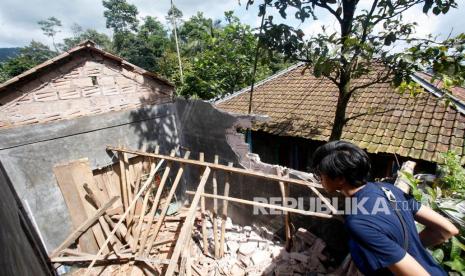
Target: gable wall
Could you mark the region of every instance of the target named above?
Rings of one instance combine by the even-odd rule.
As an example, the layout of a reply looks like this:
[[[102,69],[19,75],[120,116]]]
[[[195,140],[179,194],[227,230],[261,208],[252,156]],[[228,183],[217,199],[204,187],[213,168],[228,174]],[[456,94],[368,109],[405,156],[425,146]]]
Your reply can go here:
[[[54,65],[45,72],[40,74],[35,78],[0,93],[0,128],[53,121],[134,108],[144,105],[170,102],[173,88],[153,79],[126,69],[115,61],[103,57],[99,54],[86,52],[81,52],[71,55],[71,59],[60,65]]]

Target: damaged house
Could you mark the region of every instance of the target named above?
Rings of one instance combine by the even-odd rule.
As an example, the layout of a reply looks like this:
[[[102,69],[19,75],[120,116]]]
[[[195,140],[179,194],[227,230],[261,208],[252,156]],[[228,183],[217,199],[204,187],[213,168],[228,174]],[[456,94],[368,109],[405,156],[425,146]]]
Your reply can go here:
[[[7,257],[0,269],[0,275],[52,275],[59,272],[93,275],[167,274],[208,275],[214,271],[223,275],[285,274],[336,271],[347,253],[340,230],[341,220],[331,218],[336,210],[320,192],[321,187],[310,174],[260,162],[258,156],[248,152],[248,146],[236,129],[252,127],[251,120],[262,121],[260,116],[233,115],[219,110],[207,102],[173,99],[174,86],[167,81],[96,47],[90,40],[0,85],[0,184],[2,189],[0,217],[3,225],[0,231],[1,255]],[[300,195],[313,196],[326,206],[327,212],[290,207],[271,202],[257,202],[255,197],[283,199]],[[256,207],[280,212],[267,215],[255,212]]]
[[[439,88],[441,83],[430,84],[431,76],[422,73],[414,76],[414,80],[424,88],[425,92],[415,97],[405,94],[401,94],[387,83],[377,83],[361,90],[355,94],[349,102],[346,116],[351,119],[346,124],[343,130],[342,139],[356,144],[368,152],[375,168],[373,176],[379,178],[391,176],[405,160],[413,160],[417,162],[416,170],[420,172],[435,173],[435,164],[441,160],[441,153],[451,150],[459,155],[465,164],[465,91],[460,88],[454,88],[451,104],[447,105],[440,98],[443,93]],[[249,141],[253,152],[258,154],[264,162],[282,165],[304,171],[308,171],[313,151],[320,145],[327,141],[330,135],[337,101],[337,87],[329,80],[323,77],[317,78],[310,73],[303,73],[305,65],[297,64],[256,84],[253,94],[252,113],[270,116],[270,121],[254,123]],[[247,114],[249,106],[250,87],[215,102],[216,106],[223,110],[240,114]]]

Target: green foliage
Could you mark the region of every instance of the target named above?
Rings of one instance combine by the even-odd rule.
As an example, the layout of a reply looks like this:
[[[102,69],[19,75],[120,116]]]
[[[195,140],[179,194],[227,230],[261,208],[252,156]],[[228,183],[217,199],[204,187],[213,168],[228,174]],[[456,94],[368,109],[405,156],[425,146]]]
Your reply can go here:
[[[61,30],[57,29],[62,26],[61,21],[54,17],[50,17],[47,19],[38,21],[38,24],[41,28],[45,35],[51,37],[55,49],[58,53],[58,49],[55,43],[54,39],[56,34]]]
[[[4,62],[0,63],[0,83],[1,83],[15,76],[20,74],[29,69],[53,57],[58,53],[51,51],[49,47],[39,42],[32,41],[27,47],[21,48],[18,56],[9,59]]]
[[[420,180],[415,179],[412,174],[402,172],[410,185],[412,195],[423,204],[429,206],[434,210],[439,211],[447,211],[447,208],[440,207],[438,202],[452,197],[457,198],[465,199],[465,169],[460,164],[460,158],[454,153],[450,151],[443,154],[444,163],[439,166],[439,173],[440,177],[435,182],[432,187],[427,186],[419,188]],[[460,233],[457,237],[453,237],[449,240],[433,249],[432,256],[447,270],[457,272],[465,276],[465,228],[459,226]]]
[[[74,31],[74,37],[65,38],[63,41],[62,51],[66,51],[76,46],[85,40],[92,40],[99,47],[105,50],[110,51],[112,48],[112,42],[110,38],[105,34],[97,31],[93,29],[88,29],[84,31],[78,29]]]
[[[105,9],[104,14],[105,19],[106,17],[106,27],[113,29],[114,33],[133,31],[137,31],[138,22],[137,18],[138,12],[136,6],[128,3],[124,0],[103,0],[102,3]]]
[[[225,15],[227,24],[223,26],[208,19],[204,18],[202,14],[198,14],[185,23],[181,29],[180,33],[184,41],[188,41],[188,43],[183,43],[183,51],[194,57],[190,61],[185,73],[184,82],[180,90],[180,95],[191,97],[198,97],[204,99],[210,99],[234,92],[242,88],[251,84],[252,78],[253,59],[257,42],[255,37],[250,27],[241,23],[232,13],[226,11]],[[272,71],[268,64],[277,63],[263,57],[257,69],[256,78],[261,79],[272,73]]]
[[[169,41],[165,27],[155,18],[149,16],[144,19],[144,23],[141,25],[137,34],[128,33],[122,45],[119,54],[130,62],[150,71],[159,72],[161,68],[160,64],[166,49],[168,47]]]
[[[329,78],[339,89],[339,103],[335,112],[335,119],[330,140],[340,139],[343,127],[350,119],[345,116],[347,104],[353,94],[373,84],[390,82],[395,86],[401,86],[401,91],[416,95],[420,91],[417,86],[412,85],[411,73],[430,67],[440,74],[445,74],[452,80],[461,79],[456,76],[463,73],[463,44],[464,40],[461,36],[441,42],[430,38],[417,38],[415,31],[416,23],[404,20],[402,14],[417,7],[423,7],[423,13],[444,14],[451,8],[457,8],[456,0],[427,0],[423,1],[411,0],[396,1],[378,0],[371,1],[367,9],[360,9],[362,1],[340,0],[312,0],[306,1],[284,0],[266,0],[259,5],[259,16],[265,16],[267,9],[276,9],[284,19],[291,14],[302,23],[311,20],[318,20],[317,14],[329,13],[337,26],[333,32],[323,27],[323,31],[312,34],[305,34],[300,25],[294,26],[283,23],[277,23],[272,15],[266,17],[262,39],[268,48],[284,54],[288,59],[306,62],[308,69],[312,69],[315,76]],[[353,80],[370,73],[375,76],[372,81],[361,85]],[[393,49],[405,43],[412,49],[404,51],[393,51]],[[255,0],[248,0],[248,5],[253,5]]]
[[[47,19],[38,21],[38,23],[41,27],[41,29],[44,33],[47,36],[52,37],[56,35],[59,31],[57,28],[62,26],[61,21],[59,20],[55,17],[50,17]]]
[[[451,195],[456,194],[460,196],[465,197],[465,168],[461,167],[460,157],[453,152],[449,151],[443,154],[444,164],[438,166],[442,177],[440,182],[441,188],[445,191],[447,195]]]

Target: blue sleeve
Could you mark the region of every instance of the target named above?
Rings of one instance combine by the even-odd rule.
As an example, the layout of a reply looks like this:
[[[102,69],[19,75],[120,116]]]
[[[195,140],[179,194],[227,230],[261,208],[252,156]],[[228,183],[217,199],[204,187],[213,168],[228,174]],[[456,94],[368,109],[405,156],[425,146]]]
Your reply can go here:
[[[421,203],[416,200],[413,196],[409,195],[405,195],[405,197],[408,203],[409,208],[413,215],[415,215],[419,210],[421,206]]]
[[[385,268],[400,261],[405,256],[406,251],[394,241],[391,239],[371,222],[369,220],[359,219],[349,221],[347,226],[349,233],[357,243],[359,253],[363,255],[366,263],[373,271],[383,268]]]

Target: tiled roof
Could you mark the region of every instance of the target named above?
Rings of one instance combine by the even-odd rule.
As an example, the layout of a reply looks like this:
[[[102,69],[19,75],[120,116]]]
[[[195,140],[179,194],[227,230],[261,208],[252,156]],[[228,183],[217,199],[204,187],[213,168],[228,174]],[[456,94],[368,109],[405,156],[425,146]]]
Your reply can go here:
[[[401,156],[436,162],[440,161],[440,154],[450,149],[462,156],[462,162],[465,163],[465,115],[459,112],[451,106],[447,106],[431,93],[425,92],[414,98],[407,94],[401,95],[387,83],[378,83],[366,88],[362,88],[351,99],[347,108],[347,117],[368,113],[350,120],[344,128],[342,139],[350,141],[372,153],[384,152],[397,154]],[[270,116],[270,120],[266,122],[259,122],[254,125],[254,129],[281,136],[291,136],[323,141],[328,140],[330,134],[337,101],[337,88],[332,82],[325,78],[317,78],[310,74],[308,70],[302,75],[304,65],[297,65],[276,77],[271,78],[254,89],[252,113]],[[249,90],[245,89],[223,100],[217,101],[216,105],[221,109],[236,113],[247,113],[249,100]],[[372,77],[366,76],[355,81],[354,84],[359,84],[367,81]]]

